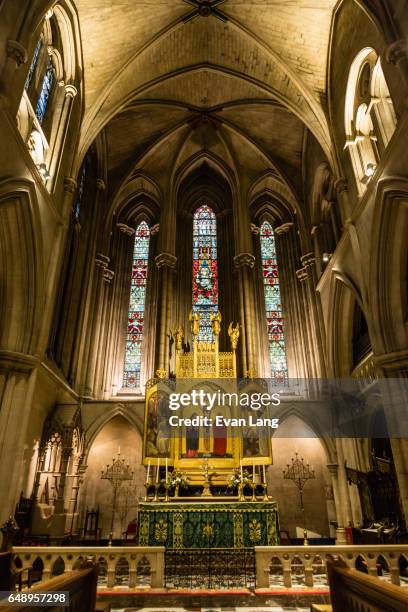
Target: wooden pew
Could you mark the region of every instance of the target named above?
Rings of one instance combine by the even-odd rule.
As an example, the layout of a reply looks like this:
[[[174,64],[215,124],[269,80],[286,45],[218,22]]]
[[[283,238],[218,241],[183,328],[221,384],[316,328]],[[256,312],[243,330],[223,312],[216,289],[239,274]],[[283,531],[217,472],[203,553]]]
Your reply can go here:
[[[96,597],[98,570],[98,566],[94,565],[85,569],[75,570],[52,579],[38,583],[27,591],[22,591],[22,593],[47,593],[59,591],[64,591],[69,593],[69,606],[42,606],[39,604],[34,607],[35,611],[44,610],[44,612],[61,612],[61,610],[73,612],[94,612],[96,605]],[[6,604],[0,605],[0,612],[10,612],[11,608],[15,612],[32,612],[33,608],[22,603],[19,605],[14,604],[12,608]]]
[[[359,612],[363,610],[367,612],[408,612],[408,591],[398,586],[384,582],[375,577],[368,575],[357,570],[348,568],[342,560],[335,560],[327,560],[327,566],[331,600],[333,612]]]

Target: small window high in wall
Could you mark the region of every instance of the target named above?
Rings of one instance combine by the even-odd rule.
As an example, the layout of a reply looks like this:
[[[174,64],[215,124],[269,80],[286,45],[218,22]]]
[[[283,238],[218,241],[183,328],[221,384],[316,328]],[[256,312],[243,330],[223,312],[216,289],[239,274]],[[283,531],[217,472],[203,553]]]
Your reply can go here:
[[[283,314],[281,302],[281,296],[279,278],[279,273],[276,254],[275,236],[271,225],[266,221],[261,225],[260,234],[262,272],[264,288],[265,307],[268,333],[269,353],[271,372],[271,377],[278,382],[284,382],[288,376],[286,357]]]
[[[144,327],[146,292],[149,254],[150,231],[146,222],[142,221],[138,226],[136,230],[133,254],[127,329],[125,351],[123,379],[123,388],[133,390],[139,390],[141,382],[142,349],[144,337]]]
[[[346,146],[349,150],[357,184],[359,195],[363,194],[369,180],[374,173],[383,153],[395,130],[396,118],[388,87],[384,76],[380,59],[373,48],[364,48],[357,56],[351,65],[347,87],[345,105],[345,120]]]

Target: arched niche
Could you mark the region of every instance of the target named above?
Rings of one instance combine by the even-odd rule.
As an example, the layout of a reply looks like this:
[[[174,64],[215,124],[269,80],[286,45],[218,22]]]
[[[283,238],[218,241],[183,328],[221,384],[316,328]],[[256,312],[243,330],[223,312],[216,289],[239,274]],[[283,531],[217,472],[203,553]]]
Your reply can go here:
[[[299,458],[303,457],[305,464],[309,463],[311,468],[315,472],[316,478],[306,483],[303,496],[305,509],[306,525],[310,537],[330,537],[330,521],[335,521],[335,509],[332,495],[330,474],[326,466],[330,461],[327,451],[313,429],[296,415],[289,415],[280,425],[272,439],[273,465],[268,468],[268,487],[269,493],[278,504],[281,530],[288,531],[290,538],[303,538],[303,520],[298,489],[292,481],[284,479],[283,474],[291,460],[298,452]]]
[[[84,523],[86,511],[99,508],[99,526],[101,530],[101,538],[109,536],[112,511],[113,487],[107,480],[101,479],[101,472],[117,458],[120,449],[120,457],[126,460],[134,474],[133,480],[124,483],[118,493],[114,529],[114,537],[121,537],[122,532],[126,530],[127,524],[135,516],[138,501],[144,492],[145,470],[142,464],[142,438],[140,434],[124,416],[118,414],[104,424],[96,435],[87,451],[86,469],[80,504],[81,527]]]

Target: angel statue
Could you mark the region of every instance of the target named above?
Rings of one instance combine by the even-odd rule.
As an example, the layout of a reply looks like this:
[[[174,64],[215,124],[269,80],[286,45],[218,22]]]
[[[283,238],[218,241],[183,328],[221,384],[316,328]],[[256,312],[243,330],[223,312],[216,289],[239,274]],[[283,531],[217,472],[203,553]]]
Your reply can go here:
[[[212,330],[215,336],[219,336],[221,328],[221,323],[222,319],[220,311],[215,314],[211,314],[210,318],[212,326]]]
[[[181,351],[182,349],[183,340],[184,336],[184,331],[183,326],[177,326],[172,332],[172,334],[174,338],[176,351]]]
[[[200,327],[200,314],[197,312],[190,311],[189,318],[189,320],[191,324],[191,330],[192,334],[194,337],[198,336]]]
[[[232,350],[235,351],[237,347],[239,336],[240,335],[239,328],[240,327],[239,323],[237,323],[234,328],[234,326],[233,322],[230,322],[228,330],[228,334],[230,338]]]

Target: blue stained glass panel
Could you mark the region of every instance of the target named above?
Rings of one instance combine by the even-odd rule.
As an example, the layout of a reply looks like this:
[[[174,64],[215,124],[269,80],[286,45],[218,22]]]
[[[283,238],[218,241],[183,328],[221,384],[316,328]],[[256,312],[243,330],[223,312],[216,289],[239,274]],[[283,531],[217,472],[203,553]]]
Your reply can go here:
[[[284,322],[281,302],[281,298],[279,280],[279,272],[277,263],[275,239],[272,227],[266,220],[261,227],[260,235],[262,268],[268,334],[269,350],[269,357],[270,361],[272,378],[279,382],[284,382],[288,376],[286,357],[284,330]]]
[[[36,111],[36,116],[41,125],[43,121],[47,110],[47,109],[53,86],[55,79],[55,69],[51,58],[50,57],[47,67],[43,80],[39,97],[37,102]]]
[[[25,90],[28,91],[34,76],[37,66],[41,50],[43,46],[43,41],[41,37],[37,43],[34,52],[32,60],[30,67],[25,84]]]
[[[123,379],[123,387],[130,389],[140,389],[141,357],[142,359],[142,345],[144,338],[144,321],[147,275],[148,267],[150,232],[148,225],[144,222],[141,222],[136,230],[132,264],[131,283],[128,316],[128,320],[125,350],[125,357]]]
[[[192,297],[192,310],[200,314],[200,329],[198,340],[210,342],[214,340],[211,323],[211,314],[218,313],[218,276],[217,253],[217,234],[215,214],[211,208],[204,204],[197,209],[193,218],[193,268]]]

